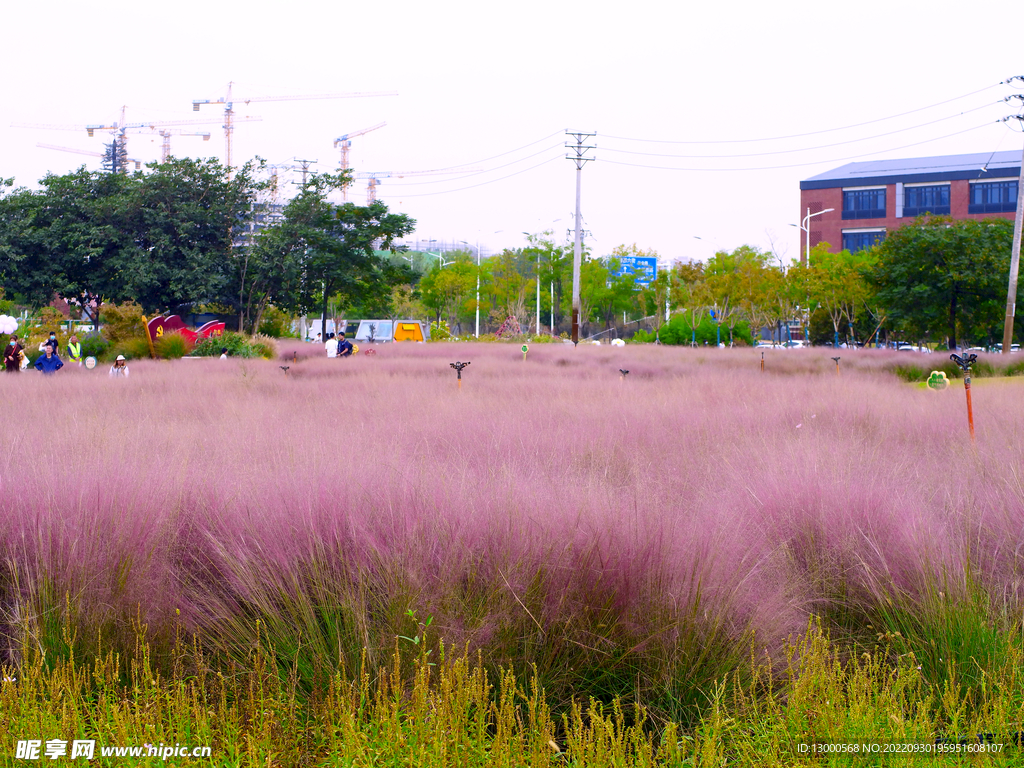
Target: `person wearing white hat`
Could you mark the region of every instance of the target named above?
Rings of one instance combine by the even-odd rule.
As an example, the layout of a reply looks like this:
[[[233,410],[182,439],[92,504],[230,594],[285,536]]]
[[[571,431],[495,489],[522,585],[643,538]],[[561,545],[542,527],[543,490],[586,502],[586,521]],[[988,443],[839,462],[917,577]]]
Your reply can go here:
[[[113,366],[111,368],[109,374],[110,377],[129,377],[129,370],[127,366],[126,358],[122,355],[118,355]]]

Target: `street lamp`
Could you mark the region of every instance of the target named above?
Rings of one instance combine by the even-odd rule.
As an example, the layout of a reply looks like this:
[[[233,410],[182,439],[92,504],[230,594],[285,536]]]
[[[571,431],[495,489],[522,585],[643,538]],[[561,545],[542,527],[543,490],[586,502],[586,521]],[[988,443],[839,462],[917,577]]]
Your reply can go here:
[[[809,223],[811,217],[834,211],[834,207],[813,213],[812,214],[808,206],[807,214],[802,220],[801,225],[790,224],[790,226],[798,227],[806,234],[806,255],[805,264],[808,269],[810,266],[810,253],[811,249]],[[805,324],[804,333],[804,342],[809,343],[808,328]],[[807,306],[808,318],[809,323],[810,304],[808,296]]]
[[[810,250],[811,248],[810,239],[809,220],[814,216],[821,215],[836,210],[833,208],[826,209],[811,214],[810,208],[807,208],[807,214],[802,220],[801,225],[793,224],[789,225],[800,228],[806,235],[806,265],[810,267]]]
[[[476,298],[475,327],[475,338],[479,339],[480,304],[479,300],[480,288],[480,279],[481,257],[479,241],[479,229],[476,243],[477,259]],[[497,230],[492,233],[497,234],[504,232],[503,230]]]

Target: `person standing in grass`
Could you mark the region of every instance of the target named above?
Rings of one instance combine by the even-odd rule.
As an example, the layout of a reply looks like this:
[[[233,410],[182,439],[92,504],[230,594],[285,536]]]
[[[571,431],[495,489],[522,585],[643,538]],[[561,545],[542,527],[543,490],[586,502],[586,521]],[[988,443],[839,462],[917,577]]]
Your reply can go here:
[[[348,357],[352,355],[353,351],[353,345],[346,337],[345,333],[340,333],[337,348],[337,355],[340,357]]]
[[[338,354],[338,340],[335,336],[331,335],[325,343],[326,352],[328,358],[335,358]]]
[[[81,346],[76,335],[72,335],[69,340],[67,348],[67,354],[69,358],[69,362],[82,366]]]
[[[23,352],[23,348],[18,339],[17,334],[12,334],[4,353],[4,363],[6,372],[19,372],[21,365],[21,356]]]
[[[45,347],[45,353],[36,360],[34,367],[45,375],[52,375],[61,368],[63,367],[63,363],[55,353],[53,346],[47,344]]]
[[[45,352],[45,348],[47,345],[51,347],[55,356],[58,355],[58,341],[55,332],[51,331],[45,341],[40,344],[39,349],[41,352]]]
[[[111,368],[108,376],[114,378],[119,377],[127,378],[129,375],[126,358],[122,355],[118,355],[113,366]]]

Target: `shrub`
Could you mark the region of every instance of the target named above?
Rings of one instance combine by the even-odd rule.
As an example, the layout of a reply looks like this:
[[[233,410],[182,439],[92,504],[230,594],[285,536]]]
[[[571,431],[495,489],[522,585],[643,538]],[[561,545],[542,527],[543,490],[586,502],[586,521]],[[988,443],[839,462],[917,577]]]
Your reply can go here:
[[[265,359],[275,359],[278,355],[278,346],[276,339],[261,333],[253,336],[251,340],[251,345],[253,349],[261,357]]]
[[[83,359],[90,356],[94,357],[98,360],[104,358],[111,344],[99,332],[92,332],[79,336],[81,348],[81,352]]]
[[[192,356],[215,356],[219,357],[225,347],[230,356],[244,358],[257,358],[264,357],[273,358],[276,354],[276,346],[269,337],[255,337],[251,340],[247,337],[241,334],[233,332],[225,332],[221,337],[213,337],[199,341],[192,350]]]
[[[180,333],[176,332],[171,332],[157,339],[154,345],[157,355],[164,359],[180,359],[191,352],[192,343]]]
[[[447,321],[441,320],[442,321],[430,323],[430,341],[434,342],[441,341],[447,341],[456,340],[450,331]]]
[[[113,344],[132,338],[144,338],[147,332],[143,320],[143,310],[141,306],[134,302],[129,301],[120,305],[112,304],[103,304],[101,311],[101,320],[104,336]]]
[[[672,317],[669,323],[662,326],[659,333],[660,340],[664,344],[689,346],[694,336],[692,325],[686,316],[680,314]],[[698,346],[708,345],[713,346],[718,343],[719,335],[723,344],[729,345],[729,328],[723,324],[720,329],[715,322],[708,317],[704,317],[698,324],[696,330],[696,342]],[[752,345],[753,342],[748,323],[739,321],[733,330],[733,342],[738,345]]]
[[[118,355],[123,355],[129,360],[149,358],[151,355],[149,341],[143,336],[128,338],[112,344],[108,347],[105,357],[108,361],[114,359]]]
[[[276,338],[297,338],[297,334],[291,332],[291,318],[281,310],[273,306],[269,306],[265,311],[258,330],[259,335]]]

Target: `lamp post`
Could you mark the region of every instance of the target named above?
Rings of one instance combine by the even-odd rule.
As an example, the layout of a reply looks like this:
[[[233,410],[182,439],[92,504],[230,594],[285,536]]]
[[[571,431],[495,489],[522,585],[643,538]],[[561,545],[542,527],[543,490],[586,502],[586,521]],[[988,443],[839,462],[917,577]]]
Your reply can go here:
[[[808,207],[807,214],[802,220],[801,225],[793,224],[789,225],[800,228],[806,235],[806,265],[810,267],[810,248],[811,250],[810,239],[809,222],[810,218],[830,212],[832,212],[836,209],[831,208],[812,213]]]
[[[476,292],[475,330],[475,338],[479,339],[480,312],[479,308],[480,286],[481,252],[480,254],[479,235],[480,233],[478,229],[478,236],[476,241],[477,263]],[[497,235],[504,230],[497,230],[492,233]]]
[[[834,207],[813,213],[812,214],[808,207],[807,214],[802,220],[800,225],[794,224],[790,224],[790,226],[798,227],[806,234],[806,255],[805,264],[808,269],[810,266],[810,253],[811,249],[809,224],[811,217],[835,211]],[[808,320],[804,328],[804,342],[809,343],[808,331],[810,308],[809,296],[808,298],[807,305]]]

